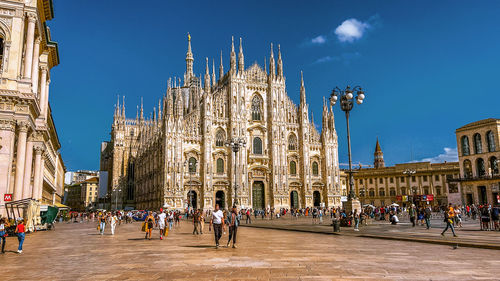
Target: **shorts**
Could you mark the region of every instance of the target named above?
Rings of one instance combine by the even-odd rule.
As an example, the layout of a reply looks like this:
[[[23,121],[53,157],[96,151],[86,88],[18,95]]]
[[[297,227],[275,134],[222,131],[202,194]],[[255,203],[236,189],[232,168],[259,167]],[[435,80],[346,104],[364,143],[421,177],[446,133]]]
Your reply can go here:
[[[159,223],[158,225],[159,229],[165,229],[165,224],[163,223]]]

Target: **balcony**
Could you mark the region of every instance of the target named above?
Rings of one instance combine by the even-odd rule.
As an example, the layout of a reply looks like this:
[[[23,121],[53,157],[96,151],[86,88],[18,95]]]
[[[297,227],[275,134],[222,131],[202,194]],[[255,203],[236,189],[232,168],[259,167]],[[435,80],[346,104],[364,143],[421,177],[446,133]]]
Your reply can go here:
[[[492,174],[494,175],[475,176],[471,176],[456,178],[451,178],[447,179],[447,182],[463,182],[472,181],[491,180],[500,180],[500,174]]]

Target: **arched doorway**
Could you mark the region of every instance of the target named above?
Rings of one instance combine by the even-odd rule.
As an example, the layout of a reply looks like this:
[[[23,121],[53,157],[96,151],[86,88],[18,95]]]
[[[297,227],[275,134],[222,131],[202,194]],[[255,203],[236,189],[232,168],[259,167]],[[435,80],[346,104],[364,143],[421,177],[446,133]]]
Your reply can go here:
[[[315,207],[319,207],[321,202],[321,196],[319,191],[314,191],[313,194],[313,202]]]
[[[220,209],[225,209],[225,195],[224,191],[220,190],[216,192],[216,194],[215,203],[219,205]]]
[[[265,209],[265,202],[264,197],[265,199],[264,183],[261,181],[256,181],[253,183],[252,194],[252,206],[254,210],[261,210]]]
[[[290,204],[291,208],[295,208],[295,209],[299,208],[298,196],[298,192],[296,191],[292,191],[290,194]]]
[[[190,190],[187,195],[188,197],[189,207],[193,208],[191,209],[196,209],[198,208],[197,203],[197,195],[196,191],[192,190]]]

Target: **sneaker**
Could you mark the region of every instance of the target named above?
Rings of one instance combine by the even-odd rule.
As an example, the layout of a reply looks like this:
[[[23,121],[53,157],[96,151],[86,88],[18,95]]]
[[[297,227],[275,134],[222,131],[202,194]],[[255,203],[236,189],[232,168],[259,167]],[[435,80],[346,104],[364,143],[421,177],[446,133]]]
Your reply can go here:
[[[228,248],[230,244],[230,242],[228,242],[226,246]]]
[[[359,231],[359,229],[354,229],[354,231]]]
[[[459,237],[457,235],[453,235],[453,237]]]
[[[237,247],[234,243],[232,247],[233,248],[237,248]]]
[[[444,233],[441,233],[441,236],[444,236]]]
[[[22,250],[18,250],[17,253],[22,253]]]
[[[218,249],[219,247],[218,243],[215,248]]]
[[[163,240],[163,238],[164,237],[160,236],[160,240]]]

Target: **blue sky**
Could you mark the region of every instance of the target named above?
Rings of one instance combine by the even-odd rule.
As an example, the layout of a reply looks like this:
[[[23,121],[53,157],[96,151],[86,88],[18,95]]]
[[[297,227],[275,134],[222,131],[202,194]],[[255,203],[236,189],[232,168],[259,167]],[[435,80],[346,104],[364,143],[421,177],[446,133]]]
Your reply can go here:
[[[298,104],[300,71],[304,72],[307,99],[319,130],[321,125],[322,100],[335,86],[360,85],[366,90],[366,101],[351,112],[351,130],[353,161],[371,165],[376,138],[380,140],[387,165],[423,159],[452,160],[456,145],[454,130],[469,122],[500,115],[500,96],[496,87],[499,80],[500,50],[500,1],[201,1],[70,1],[54,0],[55,19],[49,22],[53,39],[59,43],[61,64],[51,70],[50,101],[62,147],[61,151],[68,170],[85,169],[98,169],[100,142],[108,139],[117,94],[126,96],[127,116],[134,117],[142,95],[146,111],[151,110],[165,92],[168,76],[182,76],[185,70],[186,32],[192,35],[195,73],[204,73],[205,57],[218,59],[222,49],[226,71],[228,67],[231,36],[242,37],[246,67],[256,61],[262,65],[265,57],[269,57],[270,42],[281,45],[288,94]],[[339,142],[340,163],[348,162],[344,113],[337,107],[335,113]]]

